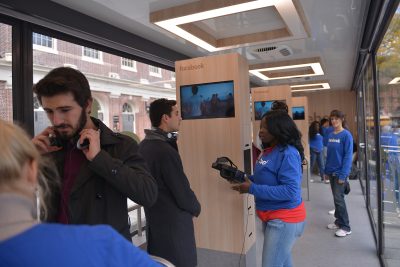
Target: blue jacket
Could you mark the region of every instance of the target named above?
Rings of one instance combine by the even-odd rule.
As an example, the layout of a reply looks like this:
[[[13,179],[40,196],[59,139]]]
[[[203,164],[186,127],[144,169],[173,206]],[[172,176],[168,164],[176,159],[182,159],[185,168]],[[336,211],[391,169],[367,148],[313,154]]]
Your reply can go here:
[[[318,133],[311,139],[309,139],[309,143],[310,149],[312,149],[318,152],[321,152],[323,149],[323,137]]]
[[[15,236],[0,242],[0,266],[4,266],[23,267],[27,266],[34,267],[48,267],[55,266],[64,267],[79,266],[113,267],[142,266],[151,267],[162,266],[150,258],[148,254],[130,243],[109,226],[102,225],[96,226],[83,226],[52,224],[39,224]]]
[[[345,180],[348,176],[351,170],[353,150],[353,139],[351,133],[345,129],[337,134],[333,133],[333,132],[329,135],[327,147],[327,156],[325,168],[325,174],[329,175],[334,174],[341,180]]]
[[[302,175],[301,158],[297,149],[291,145],[284,147],[278,145],[268,154],[262,156],[257,160],[253,175],[249,179],[253,181],[249,189],[249,193],[255,195],[256,210],[266,211],[282,209],[289,209],[294,208],[301,204],[302,200],[301,195],[301,181]]]

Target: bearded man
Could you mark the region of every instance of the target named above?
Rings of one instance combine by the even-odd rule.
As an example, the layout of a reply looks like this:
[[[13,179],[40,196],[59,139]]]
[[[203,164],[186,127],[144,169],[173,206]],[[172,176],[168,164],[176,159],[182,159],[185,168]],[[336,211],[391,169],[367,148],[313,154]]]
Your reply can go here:
[[[90,116],[93,101],[88,80],[80,71],[65,67],[61,67],[52,70],[34,86],[33,90],[47,115],[52,125],[36,136],[32,140],[42,154],[52,158],[61,178],[61,189],[55,193],[52,203],[48,203],[51,207],[48,220],[68,224],[109,224],[131,242],[130,230],[127,208],[127,198],[145,207],[149,207],[157,200],[157,184],[146,168],[144,160],[137,154],[138,146],[134,140],[124,135],[112,132],[108,127],[99,120]]]

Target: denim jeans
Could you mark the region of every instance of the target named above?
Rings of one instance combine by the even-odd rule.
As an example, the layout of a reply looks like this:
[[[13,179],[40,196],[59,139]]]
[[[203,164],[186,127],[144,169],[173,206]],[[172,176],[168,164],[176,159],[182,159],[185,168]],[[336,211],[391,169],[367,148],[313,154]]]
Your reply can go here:
[[[324,146],[323,149],[323,159],[324,167],[326,165],[327,153],[327,146]]]
[[[297,238],[301,236],[304,230],[305,222],[295,223],[287,223],[282,221],[278,219],[274,219],[263,223],[264,237],[263,251],[262,262],[262,267],[293,267],[291,255],[292,248]]]
[[[334,202],[335,207],[335,211],[334,215],[336,219],[335,223],[339,228],[345,230],[345,231],[349,231],[351,230],[349,221],[349,217],[347,211],[347,209],[344,197],[344,189],[345,187],[343,182],[343,184],[339,184],[338,182],[339,178],[335,176],[331,175],[329,175],[330,183],[332,191]]]
[[[314,170],[313,169],[315,162],[317,162],[320,175],[321,179],[322,180],[323,180],[324,174],[324,167],[323,152],[317,152],[311,148],[310,149],[310,170]]]

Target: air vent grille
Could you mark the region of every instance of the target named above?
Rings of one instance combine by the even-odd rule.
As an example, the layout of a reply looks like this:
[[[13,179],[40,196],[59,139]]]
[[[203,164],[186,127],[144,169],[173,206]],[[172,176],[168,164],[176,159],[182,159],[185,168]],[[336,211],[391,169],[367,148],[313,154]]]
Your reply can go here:
[[[291,55],[291,51],[290,51],[286,48],[282,48],[284,49],[280,49],[279,51],[283,56],[287,56]]]
[[[274,46],[267,46],[269,47],[264,47],[255,49],[254,51],[258,53],[272,51],[276,49],[278,47]]]
[[[260,46],[252,49],[251,52],[254,56],[255,55],[260,58],[273,60],[287,57],[293,55],[293,51],[292,50],[289,46],[285,45],[272,45],[268,46]]]

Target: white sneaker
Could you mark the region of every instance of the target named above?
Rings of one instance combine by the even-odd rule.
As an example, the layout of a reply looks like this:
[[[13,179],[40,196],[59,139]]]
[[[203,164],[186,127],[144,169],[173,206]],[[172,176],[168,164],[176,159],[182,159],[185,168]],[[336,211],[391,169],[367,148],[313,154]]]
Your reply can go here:
[[[340,229],[336,231],[335,234],[336,236],[340,237],[344,237],[351,234],[353,232],[349,231],[346,231],[342,229]]]
[[[334,223],[330,223],[332,224],[328,224],[327,227],[327,228],[332,230],[339,229],[339,227]]]
[[[330,182],[329,178],[328,180],[327,178],[324,182],[326,183],[324,184],[329,184]]]
[[[335,209],[331,210],[330,211],[329,209],[328,214],[333,215],[334,215],[335,211]]]

